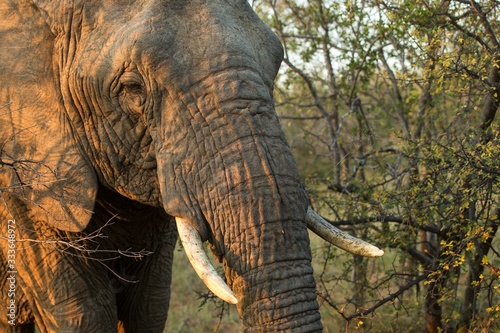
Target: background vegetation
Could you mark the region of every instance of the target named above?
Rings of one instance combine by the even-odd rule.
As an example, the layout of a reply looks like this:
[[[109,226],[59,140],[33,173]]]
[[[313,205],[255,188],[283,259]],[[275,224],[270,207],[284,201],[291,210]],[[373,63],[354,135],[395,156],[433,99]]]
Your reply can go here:
[[[500,332],[500,261],[498,229],[500,222],[499,182],[500,168],[500,140],[498,116],[500,101],[500,2],[496,0],[344,0],[255,0],[252,4],[280,38],[284,46],[285,60],[277,82],[275,96],[282,123],[294,152],[313,206],[335,225],[384,248],[386,255],[381,259],[367,259],[351,256],[312,238],[319,300],[326,332]],[[239,331],[236,310],[224,308],[219,327],[220,303],[213,303],[189,318],[188,325],[196,325],[196,315],[206,326],[183,330],[181,326],[167,328],[169,332]],[[171,311],[169,325],[180,316]],[[185,293],[196,287],[189,281]]]

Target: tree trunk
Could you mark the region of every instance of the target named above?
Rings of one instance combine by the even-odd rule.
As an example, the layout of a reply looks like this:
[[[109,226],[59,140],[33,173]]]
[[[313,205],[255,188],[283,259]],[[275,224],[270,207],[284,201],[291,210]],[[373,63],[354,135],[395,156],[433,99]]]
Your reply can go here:
[[[442,309],[439,300],[441,296],[441,282],[439,279],[428,284],[426,288],[425,307],[425,324],[427,333],[441,333],[443,328],[442,321]]]
[[[445,274],[435,277],[426,287],[424,306],[425,314],[425,325],[427,333],[441,333],[443,328],[442,319],[442,308],[439,302],[442,295],[442,287],[446,278]],[[423,253],[427,253],[431,258],[442,258],[443,256],[440,250],[439,242],[435,235],[425,232],[423,240],[422,249]],[[436,271],[438,263],[433,259],[433,263],[426,266],[429,271]]]
[[[500,52],[493,57],[493,63],[489,75],[488,80],[491,87],[485,99],[482,111],[482,122],[480,128],[484,131],[488,129],[493,121],[500,106]]]
[[[365,300],[365,294],[367,282],[366,276],[367,270],[367,260],[360,256],[354,256],[353,261],[353,273],[354,289],[354,293],[353,300],[357,309],[359,309],[364,306]]]
[[[481,280],[480,276],[484,273],[485,264],[483,263],[483,259],[488,253],[491,247],[492,242],[498,230],[499,225],[498,222],[492,222],[490,226],[492,230],[489,234],[489,238],[484,242],[475,241],[475,246],[476,252],[469,264],[469,272],[467,278],[461,309],[461,315],[457,332],[468,332],[470,325],[473,321],[477,313],[477,300],[480,287],[476,282]],[[500,213],[500,209],[496,208],[493,216],[493,221],[498,221]]]

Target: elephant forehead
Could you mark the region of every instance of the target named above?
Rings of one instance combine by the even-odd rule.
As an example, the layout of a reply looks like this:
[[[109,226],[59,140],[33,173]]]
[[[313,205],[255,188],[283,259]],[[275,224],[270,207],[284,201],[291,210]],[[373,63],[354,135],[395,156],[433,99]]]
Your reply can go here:
[[[265,81],[267,85],[271,86],[282,57],[281,45],[276,37],[259,19],[245,1],[235,1],[240,4],[236,6],[221,5],[218,1],[185,2],[191,4],[180,10],[175,11],[169,10],[149,16],[145,15],[139,16],[133,25],[129,25],[127,36],[134,36],[128,42],[134,44],[130,51],[130,60],[140,66],[148,67],[150,73],[162,80],[161,84],[169,84],[173,81],[186,81],[187,85],[200,80],[209,73],[231,67],[246,66],[254,68]]]

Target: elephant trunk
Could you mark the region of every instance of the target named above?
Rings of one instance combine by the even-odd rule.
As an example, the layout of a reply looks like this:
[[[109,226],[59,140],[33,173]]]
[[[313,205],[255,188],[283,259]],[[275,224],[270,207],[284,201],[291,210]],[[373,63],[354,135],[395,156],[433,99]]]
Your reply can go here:
[[[322,332],[322,327],[316,299],[315,288],[310,263],[297,262],[290,267],[291,263],[280,263],[270,264],[253,272],[249,272],[233,281],[232,286],[236,294],[244,294],[238,304],[238,310],[243,323],[245,332]]]
[[[318,310],[308,237],[305,224],[302,219],[304,213],[297,210],[294,217],[288,216],[282,216],[280,220],[271,220],[264,217],[258,221],[253,220],[251,224],[255,223],[257,227],[250,227],[239,235],[234,235],[234,240],[229,244],[225,244],[228,251],[224,257],[224,262],[226,277],[230,286],[239,300],[237,307],[246,332],[276,332],[289,331],[312,332],[321,331],[320,316]],[[253,208],[259,211],[259,206]]]
[[[287,163],[289,150],[285,144],[279,147],[268,138],[253,138],[254,150],[249,150],[243,154],[241,163],[237,169],[246,169],[250,176],[242,182],[232,183],[229,191],[221,198],[214,198],[212,206],[218,205],[214,212],[215,220],[219,222],[212,226],[210,242],[215,255],[222,259],[228,284],[238,299],[237,307],[246,332],[270,332],[293,331],[308,332],[321,331],[321,325],[316,298],[315,285],[311,263],[311,254],[306,222],[307,198],[301,186],[293,163]],[[260,160],[259,167],[252,167],[247,164]],[[266,147],[273,147],[273,151],[266,151]]]
[[[203,241],[209,241],[214,255],[223,263],[228,284],[236,296],[238,310],[247,332],[299,331],[303,332],[322,331],[311,264],[311,254],[306,222],[308,201],[289,147],[286,142],[274,109],[269,87],[261,79],[261,75],[246,67],[237,72],[218,72],[215,77],[210,76],[190,86],[189,92],[175,95],[177,107],[162,116],[162,128],[164,135],[157,147],[157,155],[160,186],[165,211],[177,218],[178,225],[186,223],[197,231]],[[181,126],[187,131],[178,131]]]

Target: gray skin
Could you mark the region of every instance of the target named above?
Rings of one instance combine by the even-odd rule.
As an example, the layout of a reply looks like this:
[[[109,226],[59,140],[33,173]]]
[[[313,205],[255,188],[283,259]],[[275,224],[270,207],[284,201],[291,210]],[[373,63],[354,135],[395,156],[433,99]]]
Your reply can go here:
[[[16,332],[32,331],[33,317],[43,332],[162,332],[168,311],[173,250],[177,237],[174,217],[187,219],[210,245],[215,257],[223,263],[227,283],[238,299],[237,308],[246,332],[314,332],[322,330],[316,297],[305,215],[309,203],[276,115],[272,97],[273,83],[282,58],[282,47],[274,34],[259,19],[245,0],[97,1],[64,0],[52,1],[2,0],[0,4],[0,107],[0,181],[0,219],[4,268],[0,275],[3,284],[8,254],[7,221],[15,218],[18,325],[12,329],[0,315],[0,330]],[[152,252],[139,258],[115,253],[119,250]],[[98,231],[107,237],[93,237]]]

